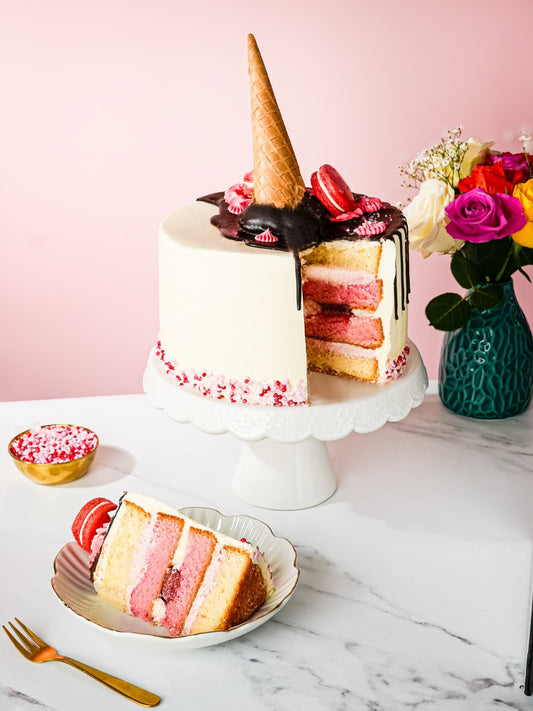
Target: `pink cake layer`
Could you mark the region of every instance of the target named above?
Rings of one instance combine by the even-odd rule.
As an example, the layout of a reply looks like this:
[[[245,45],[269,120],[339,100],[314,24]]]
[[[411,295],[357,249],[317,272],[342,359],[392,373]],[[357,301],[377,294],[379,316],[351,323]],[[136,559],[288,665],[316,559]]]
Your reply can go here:
[[[139,580],[130,595],[129,608],[133,615],[148,621],[152,620],[152,604],[157,597],[170,562],[179,540],[183,526],[183,522],[177,519],[158,515],[154,526],[148,527],[146,535],[142,539],[137,555],[142,558],[142,573]]]
[[[309,298],[319,303],[326,304],[343,305],[355,309],[362,309],[375,310],[378,306],[381,299],[382,285],[380,280],[375,280],[359,283],[339,283],[310,279],[303,282],[303,292],[304,298]]]
[[[224,545],[218,544],[215,548],[212,557],[210,566],[206,572],[201,585],[184,622],[182,630],[182,635],[187,635],[192,634],[198,617],[202,607],[208,598],[210,592],[215,586],[217,582],[217,578],[221,571],[223,562],[226,555],[226,551]]]
[[[325,312],[306,316],[305,321],[305,332],[307,337],[323,339],[370,348],[380,347],[383,342],[383,333],[381,319],[367,318],[351,314],[342,314]]]
[[[215,545],[215,541],[213,537],[191,527],[187,541],[187,547],[184,559],[179,571],[172,569],[167,575],[174,576],[174,580],[166,580],[167,584],[172,584],[174,597],[167,601],[165,617],[163,622],[173,636],[180,634],[190,609],[191,605],[202,582],[207,568],[210,562]],[[162,591],[164,597],[165,591],[165,584]]]

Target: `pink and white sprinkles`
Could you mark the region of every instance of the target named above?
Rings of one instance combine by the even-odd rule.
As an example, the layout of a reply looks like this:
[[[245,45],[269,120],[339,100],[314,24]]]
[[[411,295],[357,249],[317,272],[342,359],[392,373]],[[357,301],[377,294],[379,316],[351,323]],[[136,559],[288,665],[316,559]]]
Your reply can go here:
[[[35,428],[23,434],[12,443],[11,448],[12,454],[22,461],[37,464],[51,464],[62,463],[82,458],[94,450],[99,442],[96,435],[82,427],[67,425],[49,425]]]
[[[386,230],[388,223],[389,222],[383,221],[372,222],[365,220],[362,224],[355,229],[356,234],[361,237],[368,236],[373,236],[381,234]]]
[[[287,381],[276,380],[269,382],[261,382],[246,378],[242,381],[231,379],[221,375],[216,375],[206,372],[198,372],[192,369],[180,369],[174,361],[167,359],[164,350],[158,340],[155,352],[163,364],[167,375],[171,377],[179,386],[192,390],[205,397],[221,400],[226,400],[232,403],[252,405],[287,406],[307,405],[306,384],[302,380],[294,387]]]
[[[329,215],[330,222],[341,222],[361,217],[365,214],[373,213],[379,210],[383,207],[382,201],[378,198],[365,196],[361,196],[355,203],[355,208],[351,211],[336,215]],[[360,228],[359,227],[356,231],[359,236],[369,236],[375,234],[379,234],[386,229],[388,222],[378,222],[370,223],[365,220]],[[359,232],[362,228],[366,230],[368,224],[380,225],[380,230],[375,232]]]
[[[401,354],[394,360],[388,362],[386,371],[385,376],[385,380],[394,380],[398,379],[404,370],[407,364],[407,359],[410,352],[410,348],[409,345],[406,345]]]
[[[352,211],[346,212],[335,216],[331,215],[328,216],[331,222],[341,222],[357,218],[363,216],[363,211],[359,208],[357,208]]]
[[[255,241],[262,243],[274,243],[278,241],[278,237],[271,232],[269,228],[268,229],[254,237]]]
[[[364,213],[369,213],[377,211],[382,208],[383,204],[380,198],[374,197],[365,196],[361,196],[356,203],[356,209],[360,209]]]

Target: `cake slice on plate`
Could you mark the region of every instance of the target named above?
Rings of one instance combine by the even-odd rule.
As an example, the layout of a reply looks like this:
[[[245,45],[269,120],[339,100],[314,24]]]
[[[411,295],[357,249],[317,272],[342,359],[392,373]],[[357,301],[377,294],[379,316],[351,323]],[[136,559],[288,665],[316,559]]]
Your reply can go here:
[[[117,506],[105,499],[93,499],[80,510],[72,526],[74,536],[79,545],[90,553],[91,572],[95,590],[107,602],[120,610],[153,623],[165,626],[173,637],[227,629],[244,622],[260,608],[273,591],[272,577],[267,562],[257,548],[244,540],[237,540],[208,528],[181,514],[176,510],[151,498],[127,492]]]

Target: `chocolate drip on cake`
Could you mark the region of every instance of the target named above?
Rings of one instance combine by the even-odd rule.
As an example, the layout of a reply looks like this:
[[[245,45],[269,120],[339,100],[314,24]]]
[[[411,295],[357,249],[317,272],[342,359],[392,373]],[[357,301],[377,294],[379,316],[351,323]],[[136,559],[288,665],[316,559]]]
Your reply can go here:
[[[293,252],[295,259],[297,299],[297,309],[301,309],[302,280],[299,253],[320,243],[339,240],[358,241],[362,240],[377,241],[399,237],[401,258],[400,263],[400,274],[396,273],[394,285],[395,319],[399,317],[399,305],[403,311],[409,300],[410,284],[408,262],[407,230],[404,216],[400,210],[385,202],[378,210],[343,221],[332,221],[323,205],[310,192],[306,192],[300,204],[294,208],[277,208],[272,205],[252,203],[239,216],[230,212],[222,191],[197,198],[201,201],[216,205],[220,213],[212,217],[211,222],[218,228],[224,237],[242,242],[254,248]],[[368,224],[385,223],[386,227],[381,233],[361,236],[357,231]],[[266,242],[258,241],[257,236],[269,230],[277,241]],[[364,196],[353,193],[356,201]]]
[[[401,307],[403,311],[406,306],[406,301],[407,297],[406,292],[406,286],[404,265],[405,261],[405,247],[404,240],[400,239],[399,242],[400,257],[399,264],[400,273],[398,274],[398,264],[397,266],[394,281],[394,309],[395,319],[398,320],[399,316],[399,301],[401,298]],[[400,282],[398,285],[398,277]]]

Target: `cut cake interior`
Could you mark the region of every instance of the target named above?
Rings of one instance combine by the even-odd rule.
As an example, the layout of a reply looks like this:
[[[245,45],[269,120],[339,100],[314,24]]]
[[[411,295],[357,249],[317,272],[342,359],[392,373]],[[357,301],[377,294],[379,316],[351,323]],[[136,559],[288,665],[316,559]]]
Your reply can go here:
[[[390,378],[399,360],[404,359],[407,337],[407,277],[406,230],[402,227],[389,238],[375,241],[364,239],[355,242],[343,240],[324,242],[302,254],[302,274],[308,368],[312,370],[372,382],[384,381]]]

